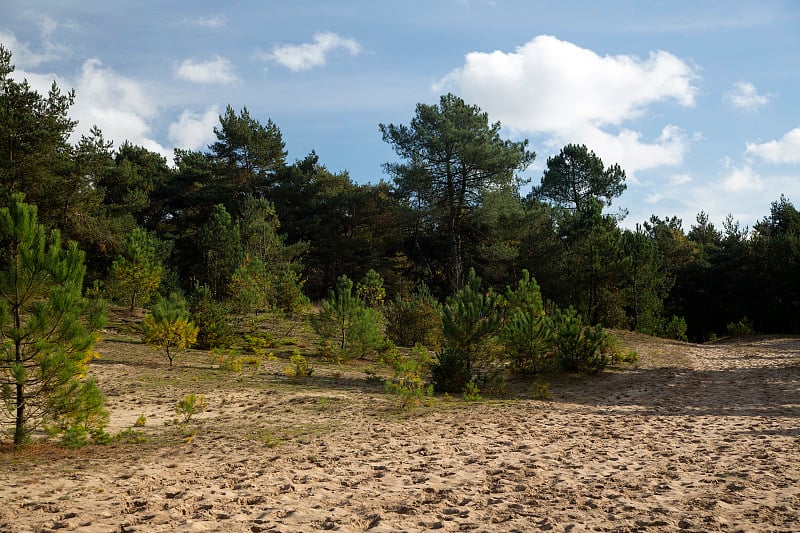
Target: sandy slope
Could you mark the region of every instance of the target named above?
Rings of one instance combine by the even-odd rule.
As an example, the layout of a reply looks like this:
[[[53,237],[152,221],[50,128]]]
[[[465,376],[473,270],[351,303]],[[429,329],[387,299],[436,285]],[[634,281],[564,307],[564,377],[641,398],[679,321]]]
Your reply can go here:
[[[67,451],[41,447],[21,453],[0,452],[0,531],[375,531],[800,531],[800,340],[788,338],[763,338],[701,346],[664,342],[628,335],[642,357],[638,368],[613,371],[592,379],[567,378],[552,384],[553,402],[520,398],[471,404],[442,401],[407,418],[364,372],[322,366],[304,385],[288,385],[278,361],[254,375],[226,376],[215,371],[212,382],[196,381],[205,372],[202,359],[185,358],[173,372],[140,358],[141,347],[109,343],[103,348],[118,354],[93,369],[110,399],[113,433],[131,425],[139,414],[146,414],[149,442]],[[184,430],[172,423],[174,402],[186,392],[204,392],[212,408],[190,426],[198,431],[191,443],[183,443]]]

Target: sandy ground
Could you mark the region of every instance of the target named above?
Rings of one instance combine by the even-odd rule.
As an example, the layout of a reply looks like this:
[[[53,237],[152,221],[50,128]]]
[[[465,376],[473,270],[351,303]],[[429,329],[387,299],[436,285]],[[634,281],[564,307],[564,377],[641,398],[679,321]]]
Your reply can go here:
[[[362,369],[318,365],[315,375],[301,384],[290,383],[280,372],[286,361],[271,362],[256,373],[228,374],[210,368],[199,353],[177,357],[173,371],[142,346],[105,342],[100,351],[114,354],[93,364],[93,372],[110,398],[112,434],[131,426],[138,416],[145,413],[147,442],[94,446],[75,451],[40,445],[19,453],[5,447],[0,454],[0,531],[166,532],[171,531],[374,531],[800,531],[800,340],[792,338],[754,338],[702,346],[626,337],[642,357],[636,368],[614,370],[593,378],[566,377],[551,383],[552,402],[519,397],[475,403],[440,400],[407,416]],[[210,409],[185,426],[173,423],[175,401],[188,392],[205,393]]]

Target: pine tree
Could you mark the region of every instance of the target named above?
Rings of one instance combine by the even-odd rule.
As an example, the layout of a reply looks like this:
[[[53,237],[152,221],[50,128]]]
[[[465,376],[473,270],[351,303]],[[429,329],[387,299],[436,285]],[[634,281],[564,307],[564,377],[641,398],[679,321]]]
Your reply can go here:
[[[454,296],[448,298],[443,310],[442,320],[444,339],[444,348],[439,352],[438,362],[432,369],[434,387],[438,390],[448,392],[460,392],[473,378],[481,363],[487,363],[490,358],[485,350],[487,342],[497,333],[499,324],[499,315],[497,311],[498,298],[491,289],[487,291],[481,290],[481,279],[475,275],[474,270],[470,270],[465,286]]]
[[[73,241],[63,247],[59,230],[54,230],[47,236],[43,225],[38,223],[36,207],[25,203],[23,194],[13,194],[9,207],[0,208],[0,382],[3,399],[14,420],[14,444],[21,445],[28,441],[31,431],[42,426],[54,428],[56,433],[63,432],[100,435],[107,419],[98,388],[93,379],[85,377],[89,362],[94,356],[95,331],[102,325],[104,318],[102,306],[83,298],[84,255]]]
[[[109,279],[109,289],[113,295],[129,304],[131,314],[137,303],[147,304],[151,295],[158,287],[161,281],[163,269],[156,255],[156,241],[146,231],[136,227],[126,238],[122,254],[113,263]]]
[[[195,343],[198,333],[198,329],[190,320],[190,314],[185,300],[178,293],[171,293],[168,299],[162,300],[153,306],[150,313],[144,317],[143,325],[143,336],[146,343],[152,346],[163,348],[169,361],[169,366],[172,367],[175,354],[174,349],[184,349]]]
[[[528,270],[523,270],[522,277],[519,281],[516,289],[507,288],[504,304],[507,317],[502,327],[500,337],[505,348],[506,356],[510,363],[512,371],[526,374],[532,374],[546,369],[552,358],[551,347],[552,325],[545,312],[540,289],[535,279],[530,277]]]

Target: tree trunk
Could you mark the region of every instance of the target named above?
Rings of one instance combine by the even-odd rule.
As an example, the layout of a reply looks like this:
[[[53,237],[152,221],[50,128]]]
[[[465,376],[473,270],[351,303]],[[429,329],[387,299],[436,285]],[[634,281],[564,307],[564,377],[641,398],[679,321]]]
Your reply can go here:
[[[25,443],[26,439],[25,422],[25,406],[24,385],[18,382],[16,385],[16,418],[14,438],[15,447]]]

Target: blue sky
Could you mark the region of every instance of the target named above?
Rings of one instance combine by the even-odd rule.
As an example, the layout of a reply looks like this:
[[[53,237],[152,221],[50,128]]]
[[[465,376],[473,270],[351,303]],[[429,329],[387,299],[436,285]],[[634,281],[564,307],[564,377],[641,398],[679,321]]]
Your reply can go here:
[[[501,121],[507,138],[528,139],[538,158],[525,174],[538,184],[547,159],[569,142],[585,144],[608,163],[619,163],[628,173],[628,190],[613,205],[628,209],[627,227],[644,221],[651,215],[681,217],[687,231],[701,209],[719,226],[728,213],[747,227],[769,214],[770,204],[783,194],[800,206],[800,1],[723,1],[544,1],[468,0],[235,2],[171,1],[26,0],[0,5],[0,42],[13,51],[18,76],[44,91],[54,78],[62,88],[75,88],[77,96],[72,114],[80,123],[77,136],[97,124],[117,146],[126,139],[171,157],[173,147],[202,149],[213,140],[213,128],[228,103],[238,110],[245,106],[262,124],[271,118],[282,131],[291,162],[315,150],[330,171],[347,170],[358,183],[387,179],[381,165],[395,156],[381,139],[378,123],[409,123],[418,102],[435,103],[440,95],[450,91],[488,112],[492,121]]]

